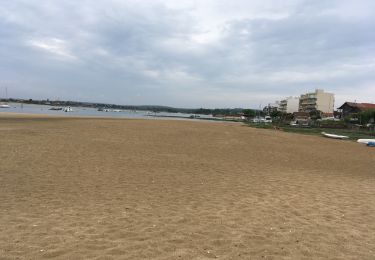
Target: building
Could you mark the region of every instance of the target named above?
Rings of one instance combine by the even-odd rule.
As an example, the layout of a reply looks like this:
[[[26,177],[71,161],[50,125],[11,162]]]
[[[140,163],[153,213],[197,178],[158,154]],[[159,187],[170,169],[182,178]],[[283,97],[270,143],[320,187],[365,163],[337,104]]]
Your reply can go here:
[[[370,109],[375,109],[375,104],[369,103],[359,103],[349,102],[345,102],[343,105],[338,108],[341,111],[342,117],[345,117],[351,114],[355,114],[358,113],[363,112]]]
[[[274,103],[270,103],[266,106],[263,108],[263,112],[267,115],[269,115],[273,113],[278,111],[279,109],[279,103],[281,102],[277,101]]]
[[[322,112],[320,115],[322,119],[334,119],[335,117],[334,116],[334,112],[332,113],[328,113]]]
[[[279,111],[280,111],[284,113],[291,113],[298,112],[299,110],[299,100],[301,100],[297,97],[288,97],[285,99],[280,101],[279,106]]]
[[[318,110],[324,113],[333,113],[334,109],[334,94],[332,93],[327,93],[320,89],[316,89],[315,92],[308,93],[300,95],[299,107],[299,111],[302,112],[309,112]]]
[[[301,125],[307,125],[309,120],[310,120],[310,116],[308,112],[294,112],[293,115],[293,119],[296,124]]]

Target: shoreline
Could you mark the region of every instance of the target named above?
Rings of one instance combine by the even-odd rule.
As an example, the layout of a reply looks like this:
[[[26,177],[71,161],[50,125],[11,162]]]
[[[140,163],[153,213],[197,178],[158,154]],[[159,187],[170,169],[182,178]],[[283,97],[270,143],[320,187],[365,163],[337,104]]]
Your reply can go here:
[[[89,115],[85,116],[81,115],[74,115],[70,114],[66,115],[62,114],[63,115],[55,114],[29,113],[11,112],[4,112],[0,111],[0,117],[5,114],[5,117],[9,117],[13,115],[17,117],[24,116],[31,118],[31,117],[48,118],[64,118],[69,119],[67,118],[86,119],[115,119],[148,120],[179,121],[206,122],[232,123],[244,123],[244,122],[229,120],[225,120],[205,118],[191,118],[180,116],[153,116],[137,117],[115,116],[105,116]]]

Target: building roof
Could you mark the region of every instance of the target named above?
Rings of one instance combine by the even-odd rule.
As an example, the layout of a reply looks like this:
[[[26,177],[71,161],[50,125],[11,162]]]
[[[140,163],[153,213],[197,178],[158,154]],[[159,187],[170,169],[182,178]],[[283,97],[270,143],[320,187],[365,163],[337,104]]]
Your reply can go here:
[[[298,112],[294,112],[293,115],[304,116],[309,116],[310,115],[309,112],[304,112],[300,111]]]
[[[309,118],[310,116],[311,115],[307,112],[294,112],[293,114],[294,118]]]
[[[349,102],[345,102],[342,106],[337,109],[343,109],[344,106],[347,105],[354,108],[359,108],[357,109],[362,110],[375,109],[375,104],[369,103],[359,103]]]
[[[321,115],[323,117],[333,117],[334,115],[334,113],[326,113],[322,112]]]

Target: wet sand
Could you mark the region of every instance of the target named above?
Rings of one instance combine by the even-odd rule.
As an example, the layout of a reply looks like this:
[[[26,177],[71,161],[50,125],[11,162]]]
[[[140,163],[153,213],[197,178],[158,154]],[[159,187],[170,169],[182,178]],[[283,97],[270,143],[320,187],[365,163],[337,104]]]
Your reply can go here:
[[[254,129],[238,124],[188,121],[60,118],[36,116],[0,114],[0,259],[243,259],[375,259],[375,149],[352,142],[260,129]]]

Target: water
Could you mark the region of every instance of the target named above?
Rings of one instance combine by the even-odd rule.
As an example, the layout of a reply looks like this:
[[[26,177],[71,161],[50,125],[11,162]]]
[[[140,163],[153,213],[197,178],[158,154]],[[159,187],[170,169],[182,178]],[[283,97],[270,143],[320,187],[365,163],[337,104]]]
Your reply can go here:
[[[96,108],[78,107],[72,107],[73,112],[65,112],[61,110],[49,110],[53,106],[43,105],[26,104],[14,103],[9,103],[10,108],[0,108],[0,113],[5,112],[17,113],[38,114],[54,115],[70,117],[80,116],[91,117],[105,117],[128,118],[164,118],[185,119],[189,119],[193,114],[175,113],[169,113],[165,112],[155,113],[148,111],[120,110],[122,112],[116,112],[110,111],[106,112],[102,111],[98,111]],[[200,118],[212,118],[212,115],[200,115]]]

